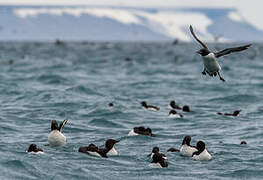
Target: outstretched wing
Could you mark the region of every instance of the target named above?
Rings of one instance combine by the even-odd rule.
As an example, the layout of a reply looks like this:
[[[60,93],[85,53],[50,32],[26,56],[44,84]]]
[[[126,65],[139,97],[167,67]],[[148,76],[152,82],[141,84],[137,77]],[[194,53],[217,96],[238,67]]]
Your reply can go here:
[[[59,127],[59,131],[62,132],[63,127],[64,127],[68,120],[64,120],[60,123]]]
[[[252,45],[250,44],[247,45],[238,47],[228,48],[218,52],[214,53],[217,58],[231,53],[233,52],[237,52],[242,51],[247,49]]]
[[[208,48],[202,41],[198,39],[193,30],[193,28],[191,24],[190,27],[190,31],[194,38],[206,49],[208,49]]]

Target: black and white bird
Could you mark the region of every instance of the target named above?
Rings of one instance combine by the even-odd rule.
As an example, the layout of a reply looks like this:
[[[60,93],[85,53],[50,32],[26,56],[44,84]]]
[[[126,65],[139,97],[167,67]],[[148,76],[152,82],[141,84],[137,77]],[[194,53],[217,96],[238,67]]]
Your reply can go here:
[[[167,158],[165,154],[159,152],[159,147],[155,147],[151,150],[153,151],[148,155],[146,156],[152,158],[153,158],[154,154],[158,153],[162,156],[164,157],[162,158],[166,160]]]
[[[172,152],[181,152],[179,153],[183,156],[186,156],[191,157],[194,152],[198,151],[199,150],[195,147],[190,145],[191,139],[191,137],[189,136],[185,136],[182,142],[182,144],[179,151],[179,149],[172,148],[168,149],[168,153],[169,151]]]
[[[51,131],[49,135],[48,136],[48,141],[51,146],[62,146],[66,145],[66,137],[62,134],[62,130],[64,126],[67,122],[67,120],[63,120],[58,127],[58,122],[57,124],[56,120],[52,120],[51,123]]]
[[[170,110],[169,115],[167,115],[171,118],[182,118],[183,116],[183,115],[179,113],[175,110]]]
[[[171,102],[170,100],[170,103],[168,107],[171,109],[177,109],[181,110],[182,108],[178,105],[176,103],[173,99]]]
[[[100,157],[104,157],[107,158],[109,156],[113,155],[117,155],[118,153],[115,148],[114,145],[119,142],[119,141],[112,139],[108,139],[105,144],[105,148],[100,148],[93,144],[89,144],[89,146],[86,146],[80,147],[78,151],[83,153],[87,153],[87,154]]]
[[[198,39],[193,30],[193,28],[190,24],[190,31],[193,36],[196,40],[198,42],[202,45],[203,48],[196,52],[202,56],[204,65],[204,69],[202,73],[204,75],[209,74],[207,75],[214,76],[219,76],[220,80],[224,82],[225,81],[223,77],[220,74],[221,67],[217,61],[217,58],[224,56],[233,52],[237,52],[242,51],[247,49],[252,45],[250,44],[246,45],[237,47],[229,48],[222,50],[218,52],[211,52],[208,48],[202,41]]]
[[[163,168],[165,167],[168,167],[168,162],[167,164],[165,157],[164,159],[163,154],[161,154],[157,152],[158,153],[154,153],[153,157],[152,155],[152,160],[151,165],[155,165],[153,166]]]
[[[142,101],[141,104],[142,107],[150,111],[156,111],[160,110],[160,108],[156,106],[150,105],[148,105],[146,101]]]
[[[134,127],[128,134],[128,136],[132,136],[141,135],[151,136],[153,137],[156,135],[152,134],[152,129],[150,128],[145,128],[144,126],[140,126],[138,127]]]
[[[43,154],[44,153],[42,149],[37,147],[37,145],[35,144],[30,144],[30,145],[27,151],[29,154]]]
[[[206,150],[205,143],[202,141],[198,141],[196,145],[197,151],[192,154],[192,158],[196,160],[205,161],[207,161],[211,159],[212,157],[208,151]]]
[[[238,116],[241,111],[242,110],[236,110],[232,113],[225,113],[217,112],[218,115],[233,116]]]

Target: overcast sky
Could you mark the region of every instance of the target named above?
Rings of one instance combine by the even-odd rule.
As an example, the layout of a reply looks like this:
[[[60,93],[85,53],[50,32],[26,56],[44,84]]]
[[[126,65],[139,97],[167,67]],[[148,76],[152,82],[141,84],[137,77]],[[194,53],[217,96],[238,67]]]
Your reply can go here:
[[[172,8],[195,7],[204,7],[223,8],[221,7],[228,8],[236,8],[243,17],[243,18],[247,20],[258,28],[263,30],[263,20],[262,22],[263,13],[262,9],[263,5],[263,0],[179,0],[137,0],[0,0],[0,5],[98,5],[113,6],[144,7],[162,7]]]

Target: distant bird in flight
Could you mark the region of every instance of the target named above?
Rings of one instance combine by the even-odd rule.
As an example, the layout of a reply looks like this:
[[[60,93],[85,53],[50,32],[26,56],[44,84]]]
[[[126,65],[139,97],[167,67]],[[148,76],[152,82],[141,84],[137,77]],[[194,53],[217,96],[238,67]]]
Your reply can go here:
[[[211,52],[208,48],[203,42],[198,39],[193,30],[193,28],[190,24],[190,31],[193,36],[196,40],[198,42],[202,45],[203,48],[196,52],[202,56],[204,65],[204,69],[202,73],[204,75],[209,74],[210,76],[214,76],[218,75],[221,81],[225,81],[220,74],[221,67],[217,61],[217,58],[224,56],[233,52],[237,52],[242,51],[247,49],[252,45],[250,44],[244,46],[229,48],[223,50],[218,52]]]

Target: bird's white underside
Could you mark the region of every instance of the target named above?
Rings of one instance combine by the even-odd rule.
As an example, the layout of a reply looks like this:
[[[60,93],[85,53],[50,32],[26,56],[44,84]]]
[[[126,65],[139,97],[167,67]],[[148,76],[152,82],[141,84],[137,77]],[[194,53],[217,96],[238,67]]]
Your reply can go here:
[[[193,159],[203,161],[207,161],[211,159],[212,157],[211,156],[206,149],[203,151],[203,152],[198,155],[194,155],[193,158]]]
[[[213,73],[217,72],[221,70],[221,67],[217,61],[215,56],[214,53],[209,53],[208,55],[204,56],[203,55],[203,60],[204,66],[206,70],[207,71],[212,74]]]
[[[185,144],[181,146],[180,150],[180,154],[184,156],[188,156],[191,157],[194,152],[198,151],[196,148],[189,146]]]
[[[54,131],[51,131],[48,137],[48,141],[51,146],[62,146],[66,145],[66,138],[61,132],[57,130],[52,130]]]

